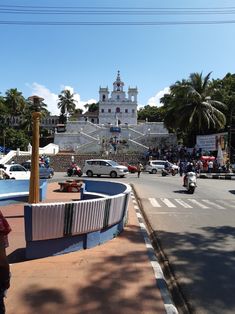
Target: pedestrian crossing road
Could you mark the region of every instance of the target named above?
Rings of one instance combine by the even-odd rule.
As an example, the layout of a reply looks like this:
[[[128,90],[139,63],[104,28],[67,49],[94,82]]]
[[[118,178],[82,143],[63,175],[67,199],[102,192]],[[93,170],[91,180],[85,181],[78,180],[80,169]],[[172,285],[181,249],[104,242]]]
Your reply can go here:
[[[193,208],[212,209],[225,210],[229,208],[230,210],[231,208],[235,209],[235,200],[230,200],[226,199],[226,200],[219,199],[215,200],[203,199],[196,199],[192,198],[188,199],[172,198],[171,199],[167,198],[149,198],[147,199],[151,206],[155,208],[161,208],[165,207],[172,208],[186,208],[190,209]]]

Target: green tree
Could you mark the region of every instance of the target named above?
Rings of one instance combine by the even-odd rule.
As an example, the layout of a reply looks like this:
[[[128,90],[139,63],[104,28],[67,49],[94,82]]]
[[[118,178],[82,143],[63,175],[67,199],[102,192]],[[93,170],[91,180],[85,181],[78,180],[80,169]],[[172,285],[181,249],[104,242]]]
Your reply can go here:
[[[177,81],[175,84],[170,87],[170,94],[165,96],[160,100],[164,105],[166,112],[164,122],[167,128],[175,131],[179,130],[182,132],[186,133],[190,136],[198,134],[207,134],[218,130],[222,130],[226,124],[226,118],[224,112],[226,109],[226,105],[215,98],[213,83],[212,85],[209,79],[211,74],[211,72],[204,77],[203,78],[202,73],[192,73],[188,80]]]
[[[27,136],[23,130],[18,130],[11,128],[6,128],[5,133],[5,147],[15,150],[18,148],[19,148],[22,150],[27,150],[27,146],[30,141],[29,137]]]
[[[87,104],[84,106],[87,110],[88,108],[88,112],[94,112],[99,110],[99,102],[96,103],[88,104]]]
[[[8,115],[8,111],[6,106],[4,97],[2,96],[0,96],[0,130],[2,130],[6,125],[6,119]]]
[[[20,115],[23,111],[25,107],[26,103],[26,101],[22,94],[22,92],[18,91],[17,88],[13,88],[8,90],[7,90],[5,94],[5,103],[11,116],[13,116]]]
[[[68,90],[63,90],[59,96],[57,97],[59,98],[58,107],[60,110],[61,116],[63,116],[67,117],[68,114],[72,115],[75,110],[76,106],[76,101],[74,98],[74,94],[73,94]]]
[[[23,113],[22,121],[20,125],[20,129],[24,129],[27,134],[31,134],[32,128],[32,113],[36,111],[40,111],[41,113],[41,118],[44,118],[50,115],[50,113],[47,109],[47,104],[46,104],[42,101],[40,101],[35,107],[35,105],[31,100],[27,100],[26,103]]]
[[[226,116],[227,124],[228,125],[235,125],[235,74],[227,73],[223,79],[221,79],[213,80],[212,83],[214,91],[214,97],[215,97],[221,101],[226,104],[227,108],[224,112]]]
[[[161,107],[147,105],[147,106],[144,107],[139,109],[137,113],[138,115],[138,120],[147,120],[150,122],[161,122],[164,120],[165,114],[165,108]]]

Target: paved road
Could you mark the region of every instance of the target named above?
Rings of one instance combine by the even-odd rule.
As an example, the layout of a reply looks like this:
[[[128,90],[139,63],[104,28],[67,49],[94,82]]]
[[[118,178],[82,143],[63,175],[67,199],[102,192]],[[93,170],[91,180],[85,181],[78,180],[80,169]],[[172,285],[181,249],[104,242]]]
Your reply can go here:
[[[221,313],[225,314],[235,313],[235,301],[234,297],[235,285],[235,186],[234,181],[212,180],[198,180],[198,187],[195,194],[191,195],[187,194],[182,186],[182,178],[178,177],[168,177],[164,178],[155,176],[148,177],[144,175],[143,182],[135,182],[135,188],[154,232],[160,240],[163,249],[173,267],[178,282],[189,303],[196,313]]]
[[[182,178],[178,176],[172,177],[164,177],[142,173],[139,179],[133,174],[124,179],[114,179],[133,184],[138,195],[140,201],[151,225],[153,232],[160,240],[162,247],[172,266],[179,284],[192,309],[197,313],[230,314],[235,313],[235,300],[234,296],[235,286],[235,181],[199,179],[195,194],[189,195],[182,186]],[[110,180],[110,178],[99,178],[99,180]],[[62,178],[66,178],[65,173]]]

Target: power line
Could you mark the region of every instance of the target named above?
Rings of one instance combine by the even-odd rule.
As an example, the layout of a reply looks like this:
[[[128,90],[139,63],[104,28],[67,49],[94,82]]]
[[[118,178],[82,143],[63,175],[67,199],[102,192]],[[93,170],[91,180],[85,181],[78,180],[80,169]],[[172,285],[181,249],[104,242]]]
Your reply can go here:
[[[235,24],[235,20],[230,20],[224,21],[226,20],[216,21],[168,21],[164,22],[152,21],[146,21],[126,22],[120,21],[94,22],[82,22],[72,21],[74,22],[68,21],[61,22],[53,21],[1,21],[0,19],[0,25],[19,25],[42,26],[104,26],[108,25],[113,26],[156,26],[179,25],[198,25],[225,24]]]
[[[182,15],[224,15],[235,14],[235,7],[211,7],[213,8],[205,7],[191,8],[187,7],[183,8],[174,8],[142,7],[121,7],[103,6],[99,7],[95,6],[88,7],[88,6],[32,6],[20,5],[0,5],[0,15],[43,15],[105,15],[128,16],[140,15],[145,16],[156,15],[160,16],[167,15],[173,15],[177,16]],[[50,21],[6,20],[0,20],[0,25],[28,25],[35,26],[39,25],[52,26],[68,26],[97,25],[95,26],[104,25],[146,25],[156,26],[167,25],[195,25],[218,24],[234,24],[234,19],[228,20],[211,20],[202,21],[204,20],[194,21],[119,21]]]
[[[235,7],[231,7],[199,8],[168,8],[146,7],[138,7],[140,8],[132,7],[86,7],[76,6],[72,7],[68,6],[55,6],[40,6],[6,5],[0,5],[0,13],[5,14],[97,14],[101,15],[108,14],[117,14],[144,15],[154,14],[159,15],[179,15],[218,14],[235,14]]]

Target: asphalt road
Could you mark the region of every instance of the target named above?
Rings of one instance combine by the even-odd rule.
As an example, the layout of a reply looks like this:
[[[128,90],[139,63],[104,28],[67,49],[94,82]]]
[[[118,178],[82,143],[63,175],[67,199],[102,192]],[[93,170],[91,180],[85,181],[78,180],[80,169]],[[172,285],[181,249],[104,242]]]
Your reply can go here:
[[[230,314],[235,313],[235,197],[235,180],[198,179],[198,187],[193,195],[188,195],[182,184],[182,178],[178,176],[171,176],[163,177],[142,172],[139,180],[136,174],[131,174],[125,179],[111,179],[133,184],[139,200],[151,226],[152,232],[159,238],[162,248],[172,267],[178,283],[193,312],[197,313]],[[60,176],[59,180],[67,179],[66,174],[55,174],[54,181]],[[93,178],[97,180],[110,180],[110,178]]]

